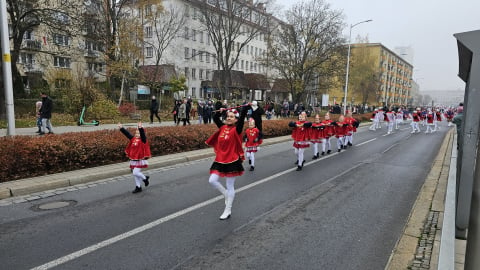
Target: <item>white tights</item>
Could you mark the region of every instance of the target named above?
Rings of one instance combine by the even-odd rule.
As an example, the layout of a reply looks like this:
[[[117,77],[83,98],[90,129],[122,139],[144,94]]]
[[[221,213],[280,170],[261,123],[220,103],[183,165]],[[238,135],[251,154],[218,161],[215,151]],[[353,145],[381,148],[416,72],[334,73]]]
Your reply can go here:
[[[132,171],[133,177],[134,175],[135,182],[137,187],[141,187],[141,184],[144,179],[146,179],[145,175],[141,172],[141,168],[134,168]]]
[[[233,198],[235,195],[234,182],[235,184],[235,177],[226,177],[226,190],[225,188],[219,181],[219,175],[215,174],[210,174],[209,181],[210,184],[215,188],[221,192],[224,196]]]
[[[298,162],[298,166],[302,166],[303,164],[304,158],[304,154],[305,148],[295,148],[295,153],[297,156]]]
[[[331,150],[331,148],[330,137],[326,138],[323,138],[322,141],[322,152],[326,152],[326,150]]]
[[[255,162],[255,152],[246,152],[246,156],[250,161],[250,165],[254,167],[255,165],[254,166]]]
[[[314,152],[313,150],[315,156],[318,152],[318,143],[313,143],[313,148]]]

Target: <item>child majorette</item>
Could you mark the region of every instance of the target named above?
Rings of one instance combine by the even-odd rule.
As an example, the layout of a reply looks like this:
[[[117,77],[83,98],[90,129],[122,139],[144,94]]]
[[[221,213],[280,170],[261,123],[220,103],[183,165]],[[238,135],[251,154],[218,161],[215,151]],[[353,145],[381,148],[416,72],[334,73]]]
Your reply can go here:
[[[452,120],[454,116],[454,112],[452,108],[450,108],[446,111],[445,116],[447,120],[449,128],[452,124]]]
[[[346,134],[347,130],[348,123],[344,122],[344,120],[345,120],[343,115],[340,115],[337,121],[333,123],[335,127],[335,136],[337,139],[337,148],[338,152],[341,152],[341,149],[345,148],[344,145],[344,138]]]
[[[311,142],[313,146],[313,150],[314,154],[313,159],[315,159],[319,158],[319,154],[318,145],[320,142],[321,144],[324,137],[324,127],[321,122],[320,120],[320,116],[316,113],[314,122],[312,123],[310,137],[310,142]]]
[[[352,112],[347,110],[347,112],[345,118],[344,117],[344,122],[348,124],[346,130],[346,132],[344,140],[344,148],[346,148],[348,144],[348,146],[352,146],[353,144],[353,136],[356,131],[357,131],[357,127],[359,126],[359,121],[354,118],[353,119]]]
[[[434,128],[434,113],[429,109],[426,115],[426,123],[427,127],[425,133],[431,133],[435,131]]]
[[[216,155],[213,163],[210,168],[210,172],[209,183],[223,194],[225,198],[225,209],[219,219],[224,220],[230,218],[231,214],[231,210],[235,195],[234,185],[236,176],[241,176],[245,172],[242,163],[245,158],[242,146],[242,136],[244,121],[247,111],[251,106],[247,106],[240,113],[235,109],[218,108],[213,117],[215,123],[219,129],[210,137],[206,140],[206,144],[214,147],[214,151]],[[220,177],[226,177],[226,189],[219,181]],[[220,118],[223,111],[227,112],[224,124]]]
[[[414,110],[411,115],[412,120],[411,123],[412,130],[411,133],[413,133],[420,132],[419,123],[421,120],[421,116],[420,116],[418,111],[416,110]]]
[[[379,109],[376,114],[376,127],[374,128],[379,129],[383,128],[382,127],[382,123],[384,120],[384,113],[383,109]]]
[[[401,108],[396,112],[395,119],[395,129],[397,130],[399,129],[399,125],[403,123],[403,121],[404,115],[402,110]]]
[[[440,122],[442,121],[442,115],[439,109],[435,109],[437,110],[434,113],[434,128],[433,132],[434,131],[440,130],[439,123]]]
[[[132,171],[134,178],[136,186],[132,193],[137,193],[142,191],[141,183],[143,182],[145,186],[149,186],[149,176],[145,176],[141,171],[142,168],[147,168],[148,164],[147,159],[151,158],[151,153],[149,144],[147,140],[145,132],[141,122],[139,122],[134,136],[130,132],[124,128],[121,123],[117,124],[120,129],[120,131],[130,140],[125,150],[126,155],[130,160],[130,167]]]
[[[333,121],[330,119],[330,115],[331,114],[327,113],[325,114],[325,118],[321,123],[321,124],[324,128],[324,132],[323,133],[324,137],[322,140],[322,151],[321,155],[324,155],[325,153],[330,154],[331,152],[331,137],[335,135],[335,130],[333,124],[332,125]]]
[[[246,130],[244,135],[245,147],[246,156],[248,159],[251,166],[249,171],[254,171],[255,165],[255,154],[258,150],[259,146],[262,142],[263,135],[260,131],[255,125],[255,121],[252,117],[248,121],[249,126]]]
[[[391,107],[390,109],[388,109],[385,115],[385,120],[387,123],[387,134],[391,134],[393,131],[394,124],[395,120],[395,112],[394,112]]]
[[[289,123],[289,127],[293,127],[292,133],[292,137],[294,141],[293,146],[295,149],[295,153],[297,157],[296,165],[297,163],[297,171],[301,171],[303,167],[304,162],[304,152],[305,148],[308,148],[310,144],[309,140],[310,130],[312,123],[307,121],[306,120],[306,113],[302,111],[299,115],[299,120],[295,122],[293,121]]]

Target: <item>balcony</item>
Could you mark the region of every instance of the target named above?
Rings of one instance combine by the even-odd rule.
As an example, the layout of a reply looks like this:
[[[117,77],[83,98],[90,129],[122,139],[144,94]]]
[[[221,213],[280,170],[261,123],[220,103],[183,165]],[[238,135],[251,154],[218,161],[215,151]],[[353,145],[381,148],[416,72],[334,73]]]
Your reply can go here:
[[[100,57],[100,53],[98,51],[89,49],[87,50],[86,50],[84,55],[85,57],[96,58]]]
[[[40,41],[34,40],[24,40],[22,44],[22,45],[21,49],[26,50],[40,50],[42,46],[42,43]]]
[[[23,66],[23,70],[26,74],[30,74],[35,73],[39,74],[43,73],[43,71],[40,67],[35,64],[28,63],[30,64],[24,64]]]

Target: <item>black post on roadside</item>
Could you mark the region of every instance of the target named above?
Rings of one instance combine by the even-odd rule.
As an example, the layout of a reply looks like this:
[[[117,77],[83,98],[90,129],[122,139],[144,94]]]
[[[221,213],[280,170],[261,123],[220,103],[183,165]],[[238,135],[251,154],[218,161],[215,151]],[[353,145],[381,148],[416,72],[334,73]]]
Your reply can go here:
[[[465,259],[465,269],[468,270],[480,269],[480,229],[480,162],[477,162],[480,157],[478,150],[478,136],[480,121],[480,107],[477,102],[480,98],[480,30],[453,34],[457,40],[459,58],[459,72],[458,76],[466,83],[463,118],[461,126],[462,137],[459,149],[457,172],[459,176],[457,179],[456,218],[455,222],[456,228],[456,237],[462,239],[466,239],[467,243]]]

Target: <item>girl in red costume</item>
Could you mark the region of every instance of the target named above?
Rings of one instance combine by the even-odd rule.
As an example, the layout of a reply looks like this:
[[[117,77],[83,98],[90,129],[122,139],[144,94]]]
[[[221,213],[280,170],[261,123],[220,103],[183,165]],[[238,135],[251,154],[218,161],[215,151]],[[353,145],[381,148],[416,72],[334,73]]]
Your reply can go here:
[[[359,125],[359,121],[354,118],[353,119],[352,112],[348,110],[347,111],[346,116],[344,121],[348,124],[347,128],[347,132],[345,138],[344,144],[344,148],[346,148],[348,144],[348,146],[353,146],[353,134],[356,132]]]
[[[330,154],[331,152],[331,143],[330,141],[332,136],[334,136],[335,130],[333,124],[332,126],[333,121],[330,118],[330,114],[326,112],[325,117],[325,118],[321,123],[324,129],[324,137],[322,140],[322,151],[321,155],[323,156],[325,153]]]
[[[240,176],[244,174],[244,169],[242,163],[245,158],[242,146],[242,135],[245,116],[250,106],[243,108],[240,116],[236,109],[227,109],[217,106],[217,110],[213,117],[214,121],[219,128],[217,132],[207,139],[206,144],[213,146],[216,154],[215,160],[211,166],[210,171],[209,183],[223,194],[225,198],[225,207],[224,211],[220,217],[220,220],[230,219],[232,206],[235,195],[234,185],[236,176]],[[226,177],[226,189],[219,181],[220,177]],[[224,124],[221,120],[220,117],[225,109],[227,112]]]
[[[314,154],[313,159],[315,159],[319,158],[319,155],[318,144],[322,142],[322,140],[325,136],[324,135],[324,126],[321,124],[320,117],[318,114],[315,117],[314,123],[312,123],[311,133],[310,136],[310,140],[313,145]]]
[[[303,112],[299,114],[299,121],[293,122],[293,121],[289,123],[289,127],[293,127],[292,136],[294,141],[293,146],[295,149],[295,153],[297,156],[297,171],[301,171],[303,167],[304,162],[304,150],[309,147],[310,143],[309,142],[310,128],[313,123],[306,121],[306,114],[307,113]]]
[[[348,123],[346,123],[343,115],[340,115],[338,121],[334,122],[335,128],[335,136],[337,139],[337,146],[338,152],[341,152],[341,149],[344,148],[344,140],[347,133],[347,131]]]
[[[244,136],[246,155],[249,161],[250,166],[250,171],[254,171],[255,161],[255,154],[258,150],[258,146],[262,143],[262,138],[263,136],[259,129],[255,127],[255,120],[251,117],[248,122],[249,126],[246,130]]]
[[[139,122],[136,130],[134,135],[132,136],[129,131],[124,128],[121,123],[117,124],[121,132],[130,140],[125,150],[126,155],[130,160],[130,167],[132,171],[134,178],[136,186],[132,193],[137,193],[142,191],[141,183],[144,182],[145,186],[149,186],[149,176],[145,176],[141,171],[142,168],[147,168],[148,164],[147,159],[151,157],[150,147],[146,137],[144,129],[141,122]]]

